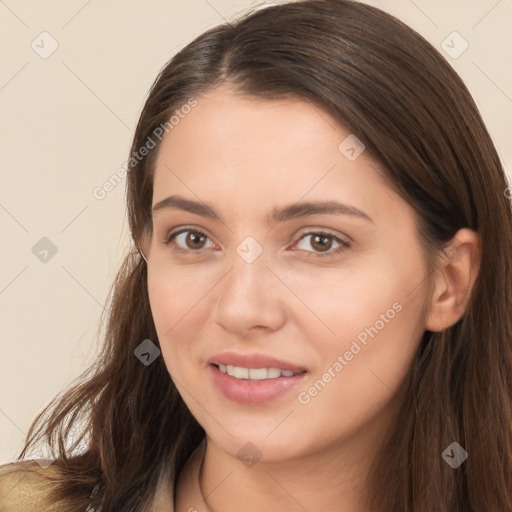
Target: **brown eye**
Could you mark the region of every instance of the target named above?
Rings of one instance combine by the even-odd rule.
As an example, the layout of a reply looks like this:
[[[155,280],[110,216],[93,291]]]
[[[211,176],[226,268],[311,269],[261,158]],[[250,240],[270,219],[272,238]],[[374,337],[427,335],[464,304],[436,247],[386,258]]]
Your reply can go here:
[[[202,248],[206,239],[206,237],[201,234],[197,232],[191,231],[187,232],[189,233],[185,238],[185,244],[190,248],[195,249]]]
[[[167,245],[171,246],[172,250],[179,252],[198,252],[205,247],[205,242],[209,239],[207,235],[199,231],[190,229],[183,229],[170,235],[165,243]]]
[[[348,249],[350,246],[349,242],[341,239],[333,234],[321,232],[310,232],[301,237],[298,243],[300,243],[307,238],[310,237],[309,245],[315,250],[313,251],[305,251],[309,252],[308,256],[312,255],[318,257],[324,257],[336,255]],[[334,250],[330,250],[334,242],[340,244]]]
[[[334,237],[331,237],[324,235],[317,234],[317,235],[312,236],[311,242],[311,246],[313,247],[321,252],[325,250],[329,250],[332,245],[332,238]]]

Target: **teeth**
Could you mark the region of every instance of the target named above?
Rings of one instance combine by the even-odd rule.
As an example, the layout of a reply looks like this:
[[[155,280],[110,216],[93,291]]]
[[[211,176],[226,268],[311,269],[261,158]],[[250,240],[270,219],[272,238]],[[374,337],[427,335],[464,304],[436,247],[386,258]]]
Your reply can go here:
[[[229,364],[227,369],[228,373],[231,371],[233,376],[240,379],[248,379],[249,377],[249,369],[240,367],[235,367],[230,365]]]
[[[248,377],[246,377],[251,379],[249,380],[263,380],[268,378],[268,369],[262,368],[260,369],[249,369],[248,372]]]
[[[277,378],[281,376],[281,370],[280,370],[276,368],[268,368],[267,371],[267,378]]]
[[[289,370],[282,370],[275,368],[258,368],[258,369],[238,367],[231,365],[218,364],[218,367],[221,372],[239,379],[256,380],[274,379],[282,376],[285,377],[290,377],[294,375],[294,372]]]

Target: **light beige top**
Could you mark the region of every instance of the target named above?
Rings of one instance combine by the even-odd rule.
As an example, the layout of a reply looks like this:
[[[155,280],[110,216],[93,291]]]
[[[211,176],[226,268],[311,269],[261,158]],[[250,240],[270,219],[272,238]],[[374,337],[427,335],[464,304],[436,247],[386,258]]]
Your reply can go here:
[[[44,475],[53,475],[57,472],[51,465],[45,468],[35,461],[21,461],[0,466],[0,512],[66,512],[59,506],[45,503],[44,495],[39,491],[38,485],[42,483]],[[209,512],[202,500],[199,485],[199,472],[204,456],[206,445],[206,437],[191,455],[180,474],[177,487],[176,508],[174,506],[174,491],[170,482],[162,482],[158,487],[151,508],[151,512],[187,512],[194,509],[198,512]],[[26,471],[30,469],[35,471]]]

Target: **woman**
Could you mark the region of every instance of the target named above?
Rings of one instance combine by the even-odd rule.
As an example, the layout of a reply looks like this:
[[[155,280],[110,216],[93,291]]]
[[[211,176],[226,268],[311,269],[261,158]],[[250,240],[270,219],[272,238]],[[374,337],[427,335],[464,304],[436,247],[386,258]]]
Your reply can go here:
[[[512,511],[512,300],[511,284],[512,216],[503,167],[477,109],[463,82],[434,48],[410,28],[376,8],[346,0],[308,0],[261,9],[235,22],[210,29],[183,49],[164,68],[153,85],[136,128],[126,179],[130,228],[137,248],[127,255],[115,281],[103,352],[87,376],[34,421],[23,452],[41,438],[54,447],[52,436],[84,418],[87,450],[76,455],[61,442],[51,466],[22,462],[1,467],[1,511],[19,510],[24,499],[44,510],[140,511],[317,510],[348,512]]]

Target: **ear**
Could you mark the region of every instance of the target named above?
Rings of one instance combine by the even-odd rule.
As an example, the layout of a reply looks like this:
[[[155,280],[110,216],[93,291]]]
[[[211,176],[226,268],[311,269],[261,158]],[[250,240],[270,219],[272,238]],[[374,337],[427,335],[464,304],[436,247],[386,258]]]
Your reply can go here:
[[[443,252],[435,279],[435,289],[432,296],[426,319],[426,329],[433,332],[439,332],[457,323],[464,314],[473,286],[479,273],[481,258],[481,244],[479,235],[471,229],[463,228],[457,232]]]
[[[146,221],[138,229],[136,233],[132,235],[132,239],[134,244],[140,255],[144,260],[147,264],[147,258],[149,253],[151,242],[150,222]]]

